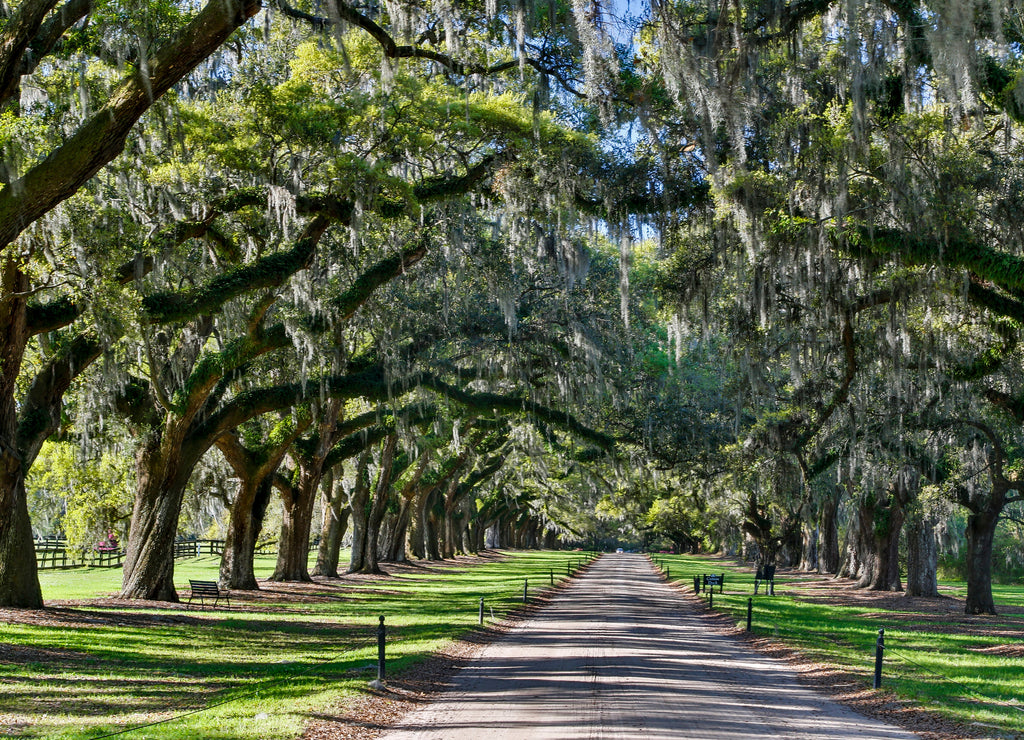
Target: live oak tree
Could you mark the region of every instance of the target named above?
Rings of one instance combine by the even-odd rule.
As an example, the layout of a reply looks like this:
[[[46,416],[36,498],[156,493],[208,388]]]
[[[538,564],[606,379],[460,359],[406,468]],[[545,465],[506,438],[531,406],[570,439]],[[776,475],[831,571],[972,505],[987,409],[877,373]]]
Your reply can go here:
[[[946,4],[865,2],[852,3],[738,3],[718,8],[688,2],[658,5],[651,19],[652,42],[641,61],[659,70],[679,113],[661,105],[661,119],[672,121],[672,152],[701,151],[718,205],[718,226],[708,240],[723,246],[722,232],[739,237],[753,269],[745,277],[765,325],[800,312],[818,311],[818,322],[830,320],[822,305],[779,289],[779,276],[792,275],[782,285],[804,285],[806,296],[849,302],[857,296],[843,291],[899,276],[910,288],[892,300],[887,338],[852,325],[868,355],[886,345],[927,353],[937,350],[910,340],[918,323],[926,324],[933,337],[943,335],[942,322],[956,323],[961,299],[996,318],[1016,313],[1017,218],[1001,210],[1016,186],[1017,106],[1011,102],[1019,64],[1011,8],[1000,2],[988,3],[980,15],[962,14]],[[950,392],[949,379],[928,363],[894,351],[879,371],[902,387],[910,377],[925,393]],[[856,423],[868,425],[873,407],[885,394],[846,393]],[[985,377],[977,363],[996,367],[999,357],[966,354],[954,364],[976,365],[973,382]],[[815,408],[798,403],[788,414],[814,418]],[[820,429],[844,447],[841,429]],[[962,380],[957,393],[976,393]]]
[[[6,146],[5,187],[0,193],[6,244],[12,244],[20,232],[74,193],[122,150],[139,118],[176,83],[191,75],[233,32],[262,9],[261,2],[210,2],[196,13],[165,3],[141,9],[130,29],[117,25],[121,16],[106,13],[105,3],[65,2],[23,2],[3,23],[7,50],[2,61],[4,98],[9,104],[9,141],[26,147]],[[549,17],[540,24],[540,12],[518,15],[497,3],[483,16],[451,7],[437,15],[392,6],[386,14],[362,11],[343,3],[332,3],[328,19],[312,17],[303,4],[274,3],[275,9],[308,25],[307,31],[324,32],[343,19],[376,45],[388,60],[419,60],[419,70],[441,69],[456,77],[497,75],[528,63],[532,82],[552,80],[571,89],[577,70],[570,51],[576,42],[569,16]],[[33,605],[40,601],[30,559],[12,554],[28,552],[29,531],[22,480],[33,455],[31,447],[16,452],[15,384],[25,343],[35,330],[26,307],[29,294],[46,283],[45,274],[40,281],[31,267],[33,255],[57,253],[45,245],[29,246],[27,242],[10,251],[4,266],[6,358],[3,394],[8,411],[4,431],[10,453],[3,483],[1,541],[5,555],[1,575],[3,603]],[[83,90],[84,115],[69,124],[70,134],[48,148],[45,136],[25,137],[39,109],[17,104],[21,79],[42,70],[62,72],[78,52],[94,55],[112,71],[97,78],[95,89]],[[80,342],[88,345],[51,371],[38,392],[43,413],[51,413],[75,369],[95,359],[99,351],[86,335]],[[247,46],[243,42],[187,80],[186,94],[195,98],[216,91],[228,70],[246,58]],[[472,60],[486,45],[514,38],[517,57],[486,67]],[[483,44],[461,44],[462,32],[474,25],[489,29],[479,37]],[[32,418],[31,436],[38,441],[48,436],[47,426]],[[415,43],[405,44],[415,25],[428,32]],[[50,330],[62,324],[50,306],[45,323]],[[46,58],[59,62],[52,66],[39,63]],[[446,34],[430,33],[431,28],[445,28]],[[136,22],[145,18],[145,30]],[[59,269],[65,263],[49,261]]]
[[[18,380],[27,343],[36,331],[29,302],[67,262],[47,256],[46,239],[20,236],[68,198],[120,152],[139,118],[171,87],[190,74],[234,32],[260,9],[259,0],[213,0],[193,13],[170,13],[156,28],[139,26],[130,29],[138,44],[129,57],[103,45],[106,40],[125,38],[114,17],[103,17],[103,5],[77,1],[31,0],[20,4],[3,19],[3,50],[0,56],[0,97],[5,125],[3,181],[0,198],[0,245],[3,249],[0,277],[0,324],[5,362],[0,380],[0,437],[3,441],[0,480],[0,603],[11,606],[39,606],[42,601],[32,553],[31,529],[25,500],[24,477],[42,442],[54,429],[44,418],[54,416],[73,370],[63,369],[58,361],[47,377],[38,377],[40,404],[19,402]],[[96,91],[83,91],[84,109],[59,137],[47,137],[47,108],[21,105],[22,80],[39,72],[45,77],[51,60],[53,70],[67,67],[66,54],[78,46],[77,29],[95,14],[104,20],[81,48],[86,57],[109,61],[109,74]],[[41,136],[29,138],[38,121]],[[162,4],[152,4],[155,16]]]

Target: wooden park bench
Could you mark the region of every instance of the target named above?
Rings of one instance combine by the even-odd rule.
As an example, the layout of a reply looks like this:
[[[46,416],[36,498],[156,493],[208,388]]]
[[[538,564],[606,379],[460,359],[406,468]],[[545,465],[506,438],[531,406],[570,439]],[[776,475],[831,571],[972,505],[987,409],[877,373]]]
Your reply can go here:
[[[755,575],[755,587],[754,594],[757,594],[761,581],[765,582],[766,591],[766,595],[774,595],[774,578],[776,567],[775,565],[759,565]]]
[[[230,606],[229,593],[227,590],[221,590],[215,581],[209,581],[189,579],[191,593],[188,602],[189,606],[195,598],[199,598],[201,605],[205,605],[205,598],[213,598],[214,602],[213,606],[216,607],[219,599],[224,598],[228,606]]]

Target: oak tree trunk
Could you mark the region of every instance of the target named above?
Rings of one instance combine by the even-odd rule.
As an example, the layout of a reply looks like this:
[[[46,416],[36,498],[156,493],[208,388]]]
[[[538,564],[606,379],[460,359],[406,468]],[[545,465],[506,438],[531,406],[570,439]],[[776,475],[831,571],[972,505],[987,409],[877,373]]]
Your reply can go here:
[[[360,456],[357,469],[356,481],[350,499],[350,506],[353,537],[349,569],[350,573],[361,572],[365,565],[365,555],[368,519],[369,515],[370,491],[367,475],[370,454],[368,450]]]
[[[800,570],[807,572],[812,572],[818,569],[818,530],[806,521],[801,524],[801,551]]]
[[[999,514],[993,514],[989,509],[969,514],[966,527],[967,551],[967,594],[965,606],[965,614],[996,614],[992,591],[991,567],[994,536]]]
[[[384,552],[387,560],[391,562],[403,562],[407,561],[406,550],[407,537],[409,529],[414,501],[402,497]]]
[[[9,256],[3,266],[2,285],[4,300],[0,302],[0,408],[0,606],[34,608],[43,606],[24,482],[25,471],[22,456],[18,453],[17,382],[28,338],[26,317],[27,307],[23,296],[28,290],[28,277]]]
[[[314,576],[338,577],[339,555],[342,541],[348,528],[350,511],[347,505],[348,501],[341,486],[340,466],[337,472],[331,471],[326,474],[321,485],[321,501],[323,514],[321,526],[321,536],[316,564],[313,572]]]
[[[902,590],[899,567],[898,552],[899,541],[903,520],[903,510],[892,502],[886,505],[874,499],[866,499],[861,503],[859,521],[861,530],[860,545],[868,544],[869,549],[861,554],[862,570],[858,582],[858,586],[881,591],[897,591]]]
[[[282,495],[283,509],[283,516],[278,545],[278,556],[274,571],[269,580],[283,582],[308,582],[312,581],[308,568],[309,541],[315,498],[306,487],[299,484]]]
[[[839,489],[836,489],[833,495],[829,495],[822,501],[819,513],[818,526],[819,534],[818,573],[837,574],[840,566],[840,555],[838,525]]]
[[[221,586],[228,589],[243,590],[259,590],[254,571],[255,548],[262,529],[265,516],[273,492],[271,476],[267,476],[259,481],[241,481],[240,489],[232,505],[220,567],[219,580]]]
[[[380,533],[383,520],[391,500],[392,490],[392,478],[395,452],[398,440],[397,435],[391,434],[385,441],[381,457],[381,464],[372,502],[366,520],[366,531],[364,543],[363,566],[360,572],[369,573],[380,573],[378,554],[380,549]]]
[[[165,424],[160,434],[153,434],[141,445],[137,458],[138,480],[123,571],[121,598],[156,600],[178,602],[174,581],[174,544],[186,486],[199,455],[196,450],[187,450],[182,439],[184,423],[173,418]]]
[[[906,594],[909,596],[938,597],[937,574],[938,550],[934,530],[935,522],[932,518],[919,515],[910,518],[907,523],[906,531],[907,551],[907,577]]]

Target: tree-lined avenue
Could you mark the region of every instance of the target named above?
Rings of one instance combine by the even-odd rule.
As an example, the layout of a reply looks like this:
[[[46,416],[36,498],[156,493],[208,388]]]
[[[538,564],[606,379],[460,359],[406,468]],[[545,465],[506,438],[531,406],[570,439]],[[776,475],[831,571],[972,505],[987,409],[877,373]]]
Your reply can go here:
[[[798,684],[784,663],[751,652],[729,636],[711,630],[684,597],[662,581],[646,558],[640,555],[616,554],[600,557],[580,577],[506,637],[482,650],[454,679],[452,688],[436,702],[408,715],[387,740],[424,740],[428,738],[508,740],[514,738],[573,740],[585,738],[857,738],[861,740],[904,740],[915,735],[864,717]]]

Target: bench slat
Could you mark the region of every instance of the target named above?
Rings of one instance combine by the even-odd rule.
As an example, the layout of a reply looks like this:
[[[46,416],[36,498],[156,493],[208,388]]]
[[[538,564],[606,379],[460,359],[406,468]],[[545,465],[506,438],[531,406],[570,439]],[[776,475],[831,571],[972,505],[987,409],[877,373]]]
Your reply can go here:
[[[229,593],[227,590],[221,590],[215,581],[208,581],[189,579],[191,594],[188,602],[190,605],[194,598],[199,598],[201,604],[205,605],[205,598],[210,597],[214,599],[214,607],[222,597],[230,606]]]

